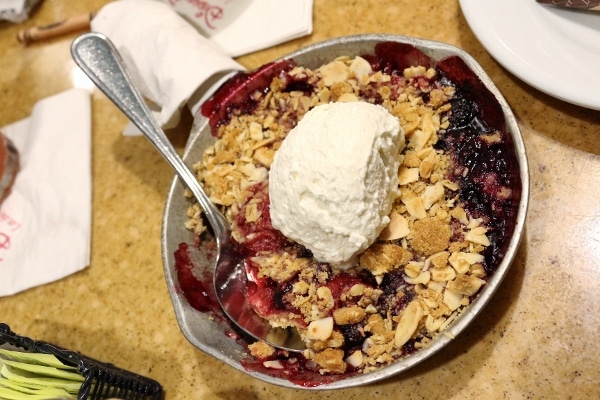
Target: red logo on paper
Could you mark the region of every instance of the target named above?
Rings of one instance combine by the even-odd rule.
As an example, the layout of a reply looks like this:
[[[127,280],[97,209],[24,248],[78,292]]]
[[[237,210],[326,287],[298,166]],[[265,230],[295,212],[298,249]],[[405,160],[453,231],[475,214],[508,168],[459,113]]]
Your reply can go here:
[[[0,249],[6,249],[10,248],[10,236],[7,235],[7,234],[0,232]]]
[[[169,0],[170,4],[174,6],[181,1],[185,1],[196,8],[195,18],[203,18],[207,27],[211,29],[216,29],[215,23],[219,20],[223,18],[223,9],[219,6],[214,5],[207,1],[197,0]]]
[[[11,234],[17,231],[22,225],[5,212],[0,211],[0,251],[5,251],[11,248]],[[0,258],[0,262],[4,259]]]

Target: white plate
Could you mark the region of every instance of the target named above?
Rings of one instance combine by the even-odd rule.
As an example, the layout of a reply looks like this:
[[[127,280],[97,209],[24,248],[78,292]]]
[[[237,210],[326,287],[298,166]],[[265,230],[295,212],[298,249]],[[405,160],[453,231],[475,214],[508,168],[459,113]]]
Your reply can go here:
[[[516,76],[537,89],[559,99],[584,107],[600,110],[600,12],[592,11],[579,11],[545,6],[533,0],[503,0],[499,1],[477,0],[460,0],[460,5],[469,24],[477,37],[490,54],[501,64]]]

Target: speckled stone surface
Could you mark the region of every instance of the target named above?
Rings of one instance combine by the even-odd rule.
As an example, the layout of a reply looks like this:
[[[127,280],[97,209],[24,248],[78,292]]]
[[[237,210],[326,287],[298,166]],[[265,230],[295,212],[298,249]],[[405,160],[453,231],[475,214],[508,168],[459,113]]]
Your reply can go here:
[[[512,270],[483,314],[446,349],[404,374],[370,386],[334,392],[310,392],[280,388],[247,377],[191,346],[179,331],[164,280],[160,252],[160,227],[164,202],[173,172],[143,137],[124,137],[121,133],[128,120],[96,89],[93,93],[93,233],[91,264],[83,271],[54,283],[0,299],[0,322],[7,322],[15,332],[66,347],[155,379],[164,386],[166,399],[360,399],[383,398],[422,399],[579,399],[600,397],[600,347],[597,340],[600,327],[600,112],[580,108],[547,96],[515,78],[490,57],[470,30],[456,0],[383,1],[314,0],[314,34],[237,60],[251,69],[302,46],[328,38],[357,33],[390,33],[439,40],[461,47],[475,57],[492,78],[513,109],[524,134],[531,170],[531,201],[524,239]],[[107,0],[73,1],[45,0],[29,20],[19,25],[0,22],[0,127],[28,116],[36,101],[72,87],[74,66],[68,51],[74,34],[24,48],[15,38],[21,27],[47,24],[101,7]],[[189,120],[169,134],[178,149],[184,148]]]

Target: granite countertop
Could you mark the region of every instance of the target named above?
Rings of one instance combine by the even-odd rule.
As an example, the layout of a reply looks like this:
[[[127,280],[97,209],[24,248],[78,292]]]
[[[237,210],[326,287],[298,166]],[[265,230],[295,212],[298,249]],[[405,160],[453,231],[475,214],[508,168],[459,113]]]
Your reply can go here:
[[[531,200],[524,238],[510,273],[482,315],[448,347],[404,374],[370,386],[335,392],[309,392],[285,389],[254,380],[199,351],[185,340],[179,329],[165,283],[160,250],[160,231],[163,206],[174,173],[145,138],[122,136],[127,120],[99,90],[93,90],[93,221],[91,262],[88,268],[62,280],[0,299],[0,322],[6,322],[17,333],[56,344],[152,378],[163,384],[166,399],[252,399],[401,398],[405,399],[526,398],[598,398],[600,394],[600,349],[596,342],[600,328],[600,112],[574,106],[539,92],[507,72],[486,52],[469,27],[456,0],[385,1],[314,0],[314,34],[239,58],[238,62],[251,69],[305,45],[341,35],[361,33],[390,33],[444,41],[466,50],[483,66],[513,109],[524,136],[531,169]],[[0,92],[2,96],[0,127],[28,116],[35,102],[73,87],[74,64],[68,50],[74,34],[25,47],[16,41],[16,34],[23,26],[43,25],[99,8],[108,1],[65,2],[48,0],[22,25],[0,22]],[[189,130],[189,119],[168,134],[178,150],[182,150]]]

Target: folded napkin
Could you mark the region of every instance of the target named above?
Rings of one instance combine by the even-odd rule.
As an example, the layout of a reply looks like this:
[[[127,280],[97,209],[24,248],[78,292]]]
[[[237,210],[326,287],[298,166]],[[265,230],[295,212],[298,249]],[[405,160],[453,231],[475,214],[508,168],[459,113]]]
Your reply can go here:
[[[11,192],[0,208],[0,296],[5,296],[57,280],[89,266],[91,231],[91,110],[89,93],[81,89],[72,89],[40,101],[34,107],[30,117],[0,129],[13,143],[19,152],[21,167]]]
[[[270,47],[286,41],[307,35],[312,32],[312,20],[313,0],[216,0],[195,2],[187,0],[163,0],[169,4],[195,26],[202,35],[208,38],[228,55],[235,57]]]
[[[5,20],[17,23],[22,22],[28,19],[30,12],[34,6],[42,0],[0,0],[0,20]]]
[[[243,67],[228,56],[220,52],[215,45],[198,33],[194,28],[167,5],[161,2],[152,0],[121,0],[106,4],[92,20],[91,29],[106,35],[114,44],[145,98],[154,104],[158,122],[165,128],[173,127],[179,122],[180,110],[196,92],[207,84],[214,83],[228,73],[235,70],[243,70]]]
[[[189,21],[200,15],[200,11],[193,13],[189,8],[180,8],[181,14],[176,11],[178,6],[208,7],[208,2],[192,2],[185,0],[119,0],[107,4],[100,10],[91,22],[92,31],[103,33],[115,44],[144,97],[149,100],[159,122],[163,128],[171,128],[179,122],[181,109],[187,105],[194,115],[204,98],[207,90],[227,78],[231,72],[245,69],[230,57],[269,46],[310,32],[312,28],[312,0],[241,0],[222,2],[243,4],[233,19],[210,34],[210,38],[203,35]],[[126,134],[140,133],[130,124],[125,130]],[[293,23],[301,20],[301,24]]]

